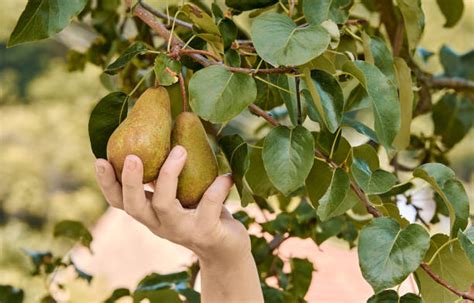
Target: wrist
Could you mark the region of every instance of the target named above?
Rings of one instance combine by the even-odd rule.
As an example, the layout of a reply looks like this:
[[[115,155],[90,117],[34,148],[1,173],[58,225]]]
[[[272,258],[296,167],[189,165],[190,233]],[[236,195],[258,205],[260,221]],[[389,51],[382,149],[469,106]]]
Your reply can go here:
[[[234,246],[229,246],[221,244],[214,247],[209,247],[206,249],[199,249],[195,251],[199,259],[200,263],[202,267],[215,268],[220,268],[224,267],[227,268],[235,266],[239,266],[240,263],[250,260],[254,263],[253,258],[251,251],[250,239],[248,237],[247,241]]]

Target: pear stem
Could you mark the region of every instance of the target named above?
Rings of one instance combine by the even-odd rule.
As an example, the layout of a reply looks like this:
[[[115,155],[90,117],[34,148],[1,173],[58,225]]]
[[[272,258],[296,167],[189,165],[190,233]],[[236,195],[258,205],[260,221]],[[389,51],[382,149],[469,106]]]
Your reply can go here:
[[[187,112],[188,111],[187,106],[187,96],[186,92],[185,81],[182,72],[178,74],[180,89],[181,89],[182,103],[182,110],[183,112]]]

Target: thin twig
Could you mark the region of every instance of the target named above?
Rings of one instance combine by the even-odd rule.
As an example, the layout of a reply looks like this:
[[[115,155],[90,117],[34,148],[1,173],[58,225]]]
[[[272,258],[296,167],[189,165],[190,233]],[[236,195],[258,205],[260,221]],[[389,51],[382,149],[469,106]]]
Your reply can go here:
[[[138,0],[139,4],[142,6],[152,14],[157,17],[160,18],[164,19],[171,22],[175,22],[176,24],[181,26],[192,30],[193,29],[193,25],[180,19],[171,17],[171,16],[160,11],[154,8],[150,5],[141,0]]]
[[[180,88],[181,92],[182,100],[182,111],[185,112],[187,111],[187,96],[186,91],[184,78],[182,72],[178,74]]]
[[[182,55],[199,54],[211,57],[212,58],[216,61],[219,62],[220,60],[220,58],[213,53],[209,51],[205,50],[193,49],[180,49],[179,52]]]
[[[470,293],[463,292],[456,289],[450,285],[438,275],[432,271],[430,267],[424,262],[419,266],[432,278],[432,279],[456,295],[463,298],[464,299],[469,300],[474,302],[474,296],[469,294]]]
[[[250,111],[263,118],[267,121],[274,126],[278,126],[281,124],[276,120],[267,112],[262,109],[258,106],[254,104],[252,104],[248,107]]]
[[[444,88],[453,89],[459,91],[474,91],[474,81],[469,80],[460,78],[437,77],[432,77],[428,79],[427,80],[428,87],[440,89],[438,88]]]

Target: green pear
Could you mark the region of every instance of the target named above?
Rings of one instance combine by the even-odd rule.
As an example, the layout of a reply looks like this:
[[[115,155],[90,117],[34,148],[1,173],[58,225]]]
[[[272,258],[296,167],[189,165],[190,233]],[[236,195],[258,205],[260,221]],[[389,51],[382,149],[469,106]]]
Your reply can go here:
[[[166,89],[161,87],[147,89],[139,98],[125,120],[118,126],[109,139],[107,146],[107,155],[108,159],[114,167],[118,180],[121,180],[121,176],[126,156],[132,154],[137,156],[143,161],[143,183],[147,183],[156,179],[160,169],[170,150],[170,140],[172,123],[170,109],[170,103],[169,96]]]
[[[177,197],[183,206],[188,208],[192,208],[196,207],[204,193],[217,176],[218,170],[216,158],[209,143],[205,130],[199,118],[196,114],[189,112],[182,112],[177,116],[173,130],[171,139],[173,147],[177,145],[183,146],[187,152],[187,159],[184,167],[179,177],[177,193]]]

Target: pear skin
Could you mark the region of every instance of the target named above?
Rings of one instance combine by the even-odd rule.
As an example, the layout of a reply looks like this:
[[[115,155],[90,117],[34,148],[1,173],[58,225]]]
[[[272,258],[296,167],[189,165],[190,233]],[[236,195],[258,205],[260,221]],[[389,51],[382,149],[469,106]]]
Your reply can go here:
[[[125,120],[118,126],[109,139],[107,146],[107,156],[114,168],[116,173],[117,179],[121,182],[121,176],[126,156],[132,154],[137,156],[143,161],[143,183],[147,183],[153,181],[157,178],[159,171],[170,150],[170,141],[172,121],[171,117],[169,96],[165,88],[161,87],[147,89],[139,98]]]
[[[192,208],[196,207],[204,193],[217,176],[218,170],[216,158],[209,143],[205,130],[199,118],[196,114],[189,112],[183,112],[178,115],[176,119],[172,134],[172,146],[181,145],[187,150],[187,159],[184,167],[179,177],[177,193],[177,198],[185,208]]]

